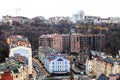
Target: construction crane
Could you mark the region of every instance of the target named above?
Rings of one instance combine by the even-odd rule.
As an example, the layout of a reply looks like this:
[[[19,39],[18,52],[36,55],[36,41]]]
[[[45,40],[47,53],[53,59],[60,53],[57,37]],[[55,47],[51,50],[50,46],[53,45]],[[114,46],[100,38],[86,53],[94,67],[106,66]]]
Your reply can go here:
[[[102,30],[110,30],[106,27],[104,28],[99,26],[98,25],[97,29]]]
[[[19,11],[22,9],[19,8],[17,9],[16,10],[16,16],[18,16],[19,15]]]
[[[71,32],[72,28],[70,24],[69,26],[69,52],[68,52],[70,63],[70,80],[74,80],[74,77],[72,71],[72,61],[71,48],[71,42],[72,36],[71,38],[72,34],[72,30]]]
[[[100,32],[101,34],[101,30],[102,31],[105,30],[105,31],[110,30],[106,27],[102,27],[98,26],[98,27],[95,28],[99,30],[100,30]]]

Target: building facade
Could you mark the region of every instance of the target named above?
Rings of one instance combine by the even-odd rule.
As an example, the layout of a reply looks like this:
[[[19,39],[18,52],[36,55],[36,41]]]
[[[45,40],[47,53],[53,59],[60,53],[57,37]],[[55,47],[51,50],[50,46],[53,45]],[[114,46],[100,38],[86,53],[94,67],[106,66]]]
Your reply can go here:
[[[111,75],[115,75],[120,73],[120,60],[115,59],[107,57],[105,58],[94,58],[93,61],[93,65],[94,63],[93,67],[93,71],[96,76],[97,79],[101,74],[105,74],[107,77],[111,77]]]
[[[22,46],[17,46],[19,47],[11,48],[10,51],[9,57],[14,57],[14,56],[19,54],[21,56],[26,57],[27,64],[28,66],[28,70],[29,72],[27,73],[32,74],[32,52],[31,48],[27,48]]]
[[[50,73],[57,74],[69,73],[70,71],[70,62],[67,56],[66,56],[62,54],[57,54],[59,55],[52,55],[46,56],[45,62],[45,66],[46,68]]]
[[[93,74],[94,67],[92,66],[94,65],[93,60],[87,59],[86,62],[86,74],[90,75]]]
[[[10,36],[7,40],[8,45],[9,43],[10,50],[9,57],[15,57],[15,59],[20,61],[23,62],[28,62],[26,63],[28,66],[28,72],[29,70],[28,74],[32,74],[32,50],[31,45],[28,39],[29,38],[24,37],[26,36],[20,35],[13,35],[15,36]]]
[[[59,34],[53,34],[49,35],[50,34],[47,35],[43,35],[39,37],[39,46],[48,47],[52,48],[58,51],[59,52],[63,51],[62,50],[62,36]]]
[[[101,34],[79,34],[73,33],[71,39],[71,52],[75,53],[79,53],[80,51],[89,50],[97,50],[99,51],[103,46],[105,42],[105,35]],[[54,48],[56,50],[61,52],[62,51],[64,53],[68,53],[69,51],[69,34],[61,34],[63,35],[59,34],[53,34],[49,35],[44,35],[40,36],[39,41],[39,46]]]

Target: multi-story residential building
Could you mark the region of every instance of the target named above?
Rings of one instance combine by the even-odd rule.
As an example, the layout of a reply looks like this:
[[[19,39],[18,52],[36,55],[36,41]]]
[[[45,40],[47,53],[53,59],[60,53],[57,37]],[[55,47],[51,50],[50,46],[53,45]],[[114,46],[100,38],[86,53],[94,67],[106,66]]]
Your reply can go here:
[[[46,56],[45,61],[45,66],[46,68],[50,73],[57,74],[69,73],[70,71],[70,62],[68,57],[67,56],[67,55],[62,54],[52,55],[54,54],[50,54]]]
[[[71,39],[71,52],[78,53],[81,51],[86,50],[100,50],[104,44],[105,39],[105,35],[101,34],[79,34],[73,33]],[[69,34],[61,34],[63,35],[57,34],[52,34],[50,35],[44,35],[40,36],[39,41],[39,46],[54,48],[56,50],[61,51],[65,53],[68,53],[69,49]]]
[[[28,74],[32,74],[32,52],[31,48],[24,47],[22,46],[17,46],[19,47],[11,48],[10,47],[10,52],[9,57],[15,57],[13,56],[20,54],[18,55],[23,56],[20,61],[25,61],[24,60],[24,59],[25,57],[28,67],[29,71]],[[20,60],[18,59],[14,58],[17,60]],[[17,55],[16,57],[18,57]],[[23,59],[23,60],[22,60],[22,59]]]
[[[77,39],[79,35],[79,34],[74,33],[73,35],[72,33],[71,42],[71,52],[77,52],[78,53],[80,49],[79,41]],[[62,38],[63,42],[62,46],[63,48],[62,49],[64,50],[61,50],[65,53],[68,53],[69,51],[69,34],[62,34]]]
[[[39,37],[39,46],[48,47],[52,48],[58,51],[59,52],[63,51],[62,50],[62,35],[58,34],[53,34],[49,35],[50,34],[46,35],[43,35]]]
[[[87,50],[99,50],[103,47],[105,39],[105,35],[103,34],[86,34],[88,35],[84,34],[83,35],[79,35],[77,40],[79,40],[77,41],[81,43],[79,43],[80,47],[80,51]]]
[[[76,33],[72,34],[71,45],[71,52],[79,53],[80,51],[87,50],[99,50],[103,47],[105,39],[105,35],[101,34],[74,34]],[[68,50],[69,50],[69,35],[63,35],[63,52],[64,52]]]
[[[71,20],[74,24],[75,23],[78,21],[78,15],[77,14],[73,14]]]
[[[79,21],[79,22],[83,22],[85,19],[85,12],[82,10],[80,10],[77,14],[73,14],[71,20],[74,24],[75,23]]]
[[[98,23],[98,19],[100,19],[100,17],[96,16],[85,16],[84,24],[85,23],[94,23],[92,24]]]
[[[80,21],[84,21],[85,19],[85,12],[82,10],[81,9],[78,13],[78,20]]]
[[[8,24],[11,26],[13,23],[12,16],[11,16],[5,15],[7,16],[2,16],[2,24],[6,23],[5,24],[7,23]]]
[[[110,23],[119,23],[120,21],[120,17],[109,17],[110,21]]]
[[[86,62],[86,74],[90,75],[93,74],[94,66],[93,68],[94,65],[93,60],[89,59],[87,59]]]
[[[119,66],[120,60],[117,60],[112,58],[106,57],[108,58],[101,58],[97,57],[99,58],[95,58],[93,62],[94,62],[94,74],[96,74],[97,79],[102,73],[106,75],[108,77],[110,77],[111,74],[119,74],[120,72],[120,64]]]
[[[29,39],[24,36],[18,35],[14,35],[16,36],[10,36],[7,40],[8,43],[10,47],[10,50],[9,57],[14,57],[15,60],[22,62],[27,62],[27,65],[29,70],[27,71],[29,71],[28,74],[31,75],[32,73],[32,49],[29,41],[27,40]]]
[[[110,19],[108,18],[102,18],[98,19],[99,23],[110,23]]]
[[[30,21],[29,20],[27,17],[19,16],[15,16],[17,17],[12,17],[12,20],[19,23],[20,24],[26,24]]]
[[[67,54],[59,54],[61,53],[57,54],[59,53],[54,53],[54,50],[50,48],[39,48],[38,58],[46,69],[52,74],[57,73],[57,74],[68,73],[70,72],[70,65],[69,56],[68,58]]]
[[[61,20],[66,21],[70,21],[70,18],[68,17],[61,17],[57,16],[55,17],[50,17],[49,19],[50,23],[58,24]]]
[[[101,60],[104,60],[102,59],[98,59],[96,62],[96,66],[95,69],[96,67],[95,73],[97,78],[103,73],[105,73],[106,65],[105,67],[105,62]]]
[[[30,48],[31,46],[30,42],[29,42],[28,38],[22,35],[13,35],[7,38],[7,43],[9,44],[10,48],[13,48],[17,46],[24,46]]]
[[[8,16],[2,16],[2,22],[3,24],[6,23],[4,24],[8,23],[11,27],[14,21],[19,23],[20,24],[26,24],[31,21],[26,17],[20,16],[12,17],[14,16],[10,16],[6,15]]]

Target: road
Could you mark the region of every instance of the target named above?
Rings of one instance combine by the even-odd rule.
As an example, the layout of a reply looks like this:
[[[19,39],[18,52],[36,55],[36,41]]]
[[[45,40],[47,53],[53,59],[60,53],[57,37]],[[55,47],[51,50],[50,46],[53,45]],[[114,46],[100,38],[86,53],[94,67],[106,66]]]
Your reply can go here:
[[[44,80],[44,73],[37,64],[33,61],[33,66],[37,72],[36,80]]]
[[[33,60],[43,72],[45,76],[49,76],[50,75],[48,71],[43,67],[42,63],[40,63],[38,59],[34,59],[33,57]]]

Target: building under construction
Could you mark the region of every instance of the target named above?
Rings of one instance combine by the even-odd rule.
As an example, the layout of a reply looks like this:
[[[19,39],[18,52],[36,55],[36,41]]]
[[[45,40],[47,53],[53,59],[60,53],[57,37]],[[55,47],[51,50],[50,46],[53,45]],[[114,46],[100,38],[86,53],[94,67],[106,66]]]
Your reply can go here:
[[[101,49],[103,46],[105,42],[105,35],[103,34],[82,34],[72,33],[71,38],[71,52],[74,53],[79,53],[80,51],[91,50],[99,50],[97,51],[101,50]],[[48,36],[48,35],[41,36],[39,39],[39,46],[48,47],[50,47],[56,49],[56,50],[61,52],[61,51],[65,53],[69,53],[69,34],[61,34],[60,36],[60,33],[58,37],[57,35],[54,37],[50,37],[50,35],[52,35],[54,34],[50,34],[49,33],[49,37],[45,37]]]

